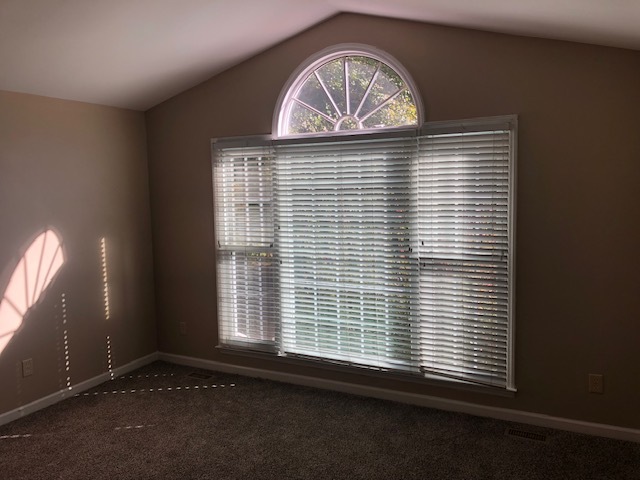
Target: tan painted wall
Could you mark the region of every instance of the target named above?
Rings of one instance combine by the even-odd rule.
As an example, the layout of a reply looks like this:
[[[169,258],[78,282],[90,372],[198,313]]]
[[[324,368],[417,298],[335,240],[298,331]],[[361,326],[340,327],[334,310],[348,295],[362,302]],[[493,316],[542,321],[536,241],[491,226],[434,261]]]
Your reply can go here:
[[[158,317],[159,347],[161,351],[227,362],[362,383],[581,420],[640,428],[640,254],[640,137],[637,120],[640,104],[640,52],[488,33],[379,18],[340,15],[148,111],[147,120]],[[518,113],[520,121],[518,173],[516,382],[519,390],[514,398],[505,398],[318,370],[221,354],[214,349],[217,341],[211,170],[209,140],[214,137],[270,133],[276,100],[290,73],[311,54],[342,41],[364,43],[383,49],[401,61],[415,80],[425,102],[427,120],[432,121]],[[587,394],[587,373],[605,374],[605,395]],[[178,322],[187,321],[187,336],[179,335]]]
[[[16,93],[0,92],[0,296],[4,293],[15,266],[29,243],[43,228],[52,227],[61,235],[67,260],[38,304],[23,319],[22,327],[0,354],[0,413],[9,411],[64,388],[69,377],[72,385],[109,370],[106,336],[111,340],[112,368],[156,351],[156,343],[145,123],[143,113]],[[100,241],[104,237],[106,241],[111,319],[105,320]],[[21,361],[27,357],[34,360],[35,375],[23,378],[20,371]],[[66,317],[62,309],[61,297],[64,293],[66,300]],[[66,330],[68,351],[63,343]],[[67,370],[66,353],[70,362]]]

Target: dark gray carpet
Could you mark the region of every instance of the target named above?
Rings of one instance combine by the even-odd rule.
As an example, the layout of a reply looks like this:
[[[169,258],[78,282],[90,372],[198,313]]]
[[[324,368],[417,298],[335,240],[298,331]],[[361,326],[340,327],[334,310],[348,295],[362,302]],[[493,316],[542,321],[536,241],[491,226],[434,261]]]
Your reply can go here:
[[[457,414],[209,371],[210,379],[195,378],[189,374],[205,371],[157,362],[131,374],[103,384],[85,393],[0,427],[0,478],[8,480],[29,479],[438,479],[585,479],[640,480],[640,444],[611,440]],[[547,436],[544,442],[507,436],[504,431],[511,427]]]

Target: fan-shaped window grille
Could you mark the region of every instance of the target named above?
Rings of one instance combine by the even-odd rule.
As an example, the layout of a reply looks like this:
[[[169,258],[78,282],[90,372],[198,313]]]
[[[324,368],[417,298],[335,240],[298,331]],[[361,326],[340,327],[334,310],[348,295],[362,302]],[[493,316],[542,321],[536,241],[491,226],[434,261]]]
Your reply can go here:
[[[277,133],[279,137],[344,132],[363,131],[420,125],[422,121],[418,95],[409,76],[399,63],[385,53],[374,51],[370,47],[353,49],[341,49],[331,53],[321,52],[320,57],[292,76],[282,96],[277,121]]]

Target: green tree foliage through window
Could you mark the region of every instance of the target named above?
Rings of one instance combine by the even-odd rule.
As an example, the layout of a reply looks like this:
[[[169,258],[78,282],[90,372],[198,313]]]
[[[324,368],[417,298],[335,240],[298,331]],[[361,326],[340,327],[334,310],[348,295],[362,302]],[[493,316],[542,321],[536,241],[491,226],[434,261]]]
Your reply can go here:
[[[293,87],[292,92],[283,105],[285,113],[285,135],[296,135],[351,130],[363,130],[418,125],[418,115],[415,99],[407,85],[396,71],[384,62],[364,55],[344,55],[329,59],[314,70]]]

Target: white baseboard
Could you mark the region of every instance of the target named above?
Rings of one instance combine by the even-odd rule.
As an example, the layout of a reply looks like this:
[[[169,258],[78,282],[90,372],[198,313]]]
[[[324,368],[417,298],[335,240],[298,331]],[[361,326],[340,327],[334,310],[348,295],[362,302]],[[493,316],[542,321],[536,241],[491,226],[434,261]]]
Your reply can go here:
[[[245,367],[219,362],[160,352],[158,359],[171,363],[200,368],[284,382],[294,384],[400,402],[420,406],[527,424],[584,434],[593,435],[640,443],[640,430],[609,425],[582,421],[529,412],[482,405],[443,398],[396,391],[374,387],[267,370]]]
[[[394,401],[425,407],[457,412],[556,429],[640,443],[640,430],[558,417],[529,412],[482,405],[443,398],[409,393],[306,376],[240,366],[208,360],[159,352],[155,352],[115,369],[111,372],[105,372],[99,375],[0,415],[0,426],[94,387],[114,377],[123,375],[157,360],[162,360],[170,363],[284,382],[293,384]]]
[[[0,415],[0,425],[6,424],[24,416],[54,404],[101,384],[113,377],[118,377],[160,359],[157,351],[144,357],[135,360],[127,364],[106,372],[65,389],[63,389],[32,402]]]

